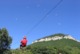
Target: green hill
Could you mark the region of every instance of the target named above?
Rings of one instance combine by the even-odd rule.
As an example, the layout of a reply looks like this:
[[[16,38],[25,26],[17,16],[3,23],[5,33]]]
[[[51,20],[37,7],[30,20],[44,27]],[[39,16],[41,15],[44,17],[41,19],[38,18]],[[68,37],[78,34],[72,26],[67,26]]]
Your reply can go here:
[[[51,41],[47,41],[34,43],[28,46],[21,50],[22,49],[13,50],[12,52],[15,54],[80,54],[80,43],[74,40],[68,39],[60,39],[62,40]]]

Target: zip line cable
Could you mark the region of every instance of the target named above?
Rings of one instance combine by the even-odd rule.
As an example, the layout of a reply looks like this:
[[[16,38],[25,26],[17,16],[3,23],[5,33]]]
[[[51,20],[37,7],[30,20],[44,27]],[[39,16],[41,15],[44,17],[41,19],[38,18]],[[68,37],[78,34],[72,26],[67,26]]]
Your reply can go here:
[[[42,19],[31,28],[27,33],[27,36],[31,31],[32,33],[32,29],[33,30],[44,20],[47,16],[48,15],[58,6],[60,5],[63,0],[60,0],[50,11],[46,13]]]

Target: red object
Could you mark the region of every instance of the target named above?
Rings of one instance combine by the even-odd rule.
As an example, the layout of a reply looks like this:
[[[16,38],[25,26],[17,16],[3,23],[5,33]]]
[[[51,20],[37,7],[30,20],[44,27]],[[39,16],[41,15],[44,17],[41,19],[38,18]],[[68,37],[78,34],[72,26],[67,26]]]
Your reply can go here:
[[[22,41],[21,39],[21,44],[22,46],[26,46],[26,45],[28,41],[26,38],[26,37],[25,35]]]

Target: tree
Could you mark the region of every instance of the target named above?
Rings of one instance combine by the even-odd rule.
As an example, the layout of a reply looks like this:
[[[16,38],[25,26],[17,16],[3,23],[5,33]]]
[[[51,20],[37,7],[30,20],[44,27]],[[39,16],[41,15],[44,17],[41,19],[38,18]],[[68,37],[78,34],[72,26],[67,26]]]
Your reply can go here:
[[[2,28],[1,30],[0,28],[0,53],[2,53],[3,54],[4,52],[9,50],[10,49],[10,45],[12,42],[12,38],[10,37],[6,28]]]

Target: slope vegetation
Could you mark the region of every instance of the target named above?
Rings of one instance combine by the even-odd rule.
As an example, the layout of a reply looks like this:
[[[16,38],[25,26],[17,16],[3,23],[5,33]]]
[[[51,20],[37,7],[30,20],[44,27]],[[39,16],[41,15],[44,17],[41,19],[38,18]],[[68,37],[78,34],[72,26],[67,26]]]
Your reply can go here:
[[[15,54],[80,54],[80,42],[74,41],[76,40],[66,39],[59,39],[61,40],[51,41],[46,41],[34,43],[22,49],[13,50],[12,52]]]

